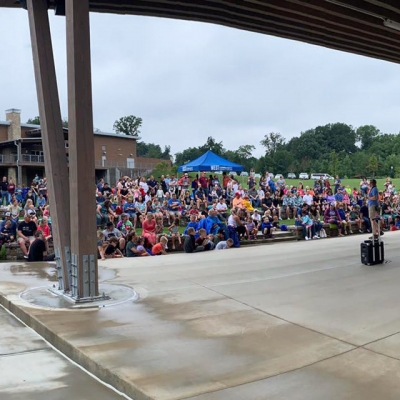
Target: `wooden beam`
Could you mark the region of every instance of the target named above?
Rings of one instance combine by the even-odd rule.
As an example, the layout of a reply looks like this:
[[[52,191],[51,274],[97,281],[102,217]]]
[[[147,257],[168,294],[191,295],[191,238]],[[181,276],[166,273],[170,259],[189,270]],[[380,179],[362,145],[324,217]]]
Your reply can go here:
[[[69,290],[68,260],[71,243],[70,238],[69,180],[64,137],[55,69],[48,15],[47,0],[27,0],[34,66],[41,125],[42,138],[50,208],[55,249],[59,252],[61,264],[59,269],[60,289]],[[21,181],[21,175],[17,178]]]
[[[97,261],[95,203],[94,189],[95,185],[95,168],[92,99],[90,43],[89,0],[66,0],[67,63],[68,75],[69,145],[70,189],[71,230],[71,247],[73,266],[77,280],[76,285],[72,285],[73,296],[79,299],[98,295],[98,270]]]

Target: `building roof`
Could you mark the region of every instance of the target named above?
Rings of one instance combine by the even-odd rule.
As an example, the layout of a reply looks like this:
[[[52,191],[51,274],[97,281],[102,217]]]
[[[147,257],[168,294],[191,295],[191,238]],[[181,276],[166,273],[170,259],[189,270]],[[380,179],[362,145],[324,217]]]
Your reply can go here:
[[[9,126],[10,125],[10,121],[4,121],[0,120],[0,125],[4,125]]]
[[[400,0],[277,0],[259,1],[237,0],[187,0],[183,1],[169,0],[116,0],[112,1],[90,0],[90,10],[96,12],[140,15],[198,21],[218,24],[304,42],[384,60],[400,63]],[[49,5],[59,16],[64,13],[64,2],[60,0],[48,0]],[[0,0],[0,7],[21,7],[21,3],[14,0]]]
[[[111,133],[99,131],[95,131],[93,135],[103,136],[107,136],[111,137],[129,139],[135,140],[139,140],[142,138],[138,136],[133,136],[121,134]],[[40,126],[36,126],[37,128],[30,131],[25,132],[29,136],[33,136],[40,137],[41,133],[41,128]],[[63,128],[65,134],[68,135],[68,128]]]

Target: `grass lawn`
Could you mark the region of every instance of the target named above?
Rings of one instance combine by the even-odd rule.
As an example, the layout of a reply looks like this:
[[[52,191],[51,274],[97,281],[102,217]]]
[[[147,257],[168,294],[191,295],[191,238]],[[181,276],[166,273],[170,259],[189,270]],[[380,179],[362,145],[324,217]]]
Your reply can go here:
[[[290,185],[297,186],[299,182],[302,182],[304,187],[308,186],[313,187],[315,181],[310,179],[309,180],[293,179],[285,179],[286,184]],[[353,189],[354,187],[359,189],[360,179],[343,179],[342,182],[346,187],[349,186]],[[241,183],[243,187],[247,188],[247,183],[248,177],[237,176],[239,183]],[[386,179],[377,179],[377,186],[379,190],[384,190],[384,184]],[[400,188],[400,178],[393,178],[392,181],[396,188]],[[331,187],[335,181],[330,180]],[[259,179],[256,179],[258,184]]]

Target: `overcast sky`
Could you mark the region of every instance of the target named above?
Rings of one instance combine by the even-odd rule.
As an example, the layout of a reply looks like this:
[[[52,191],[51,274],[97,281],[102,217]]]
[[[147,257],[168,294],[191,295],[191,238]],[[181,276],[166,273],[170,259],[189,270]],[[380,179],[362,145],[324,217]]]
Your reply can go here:
[[[94,123],[96,128],[111,132],[114,121],[122,116],[133,115],[143,118],[142,135],[143,141],[172,146],[172,153],[204,144],[209,135],[223,142],[225,148],[233,150],[244,144],[254,144],[257,148],[255,155],[262,155],[262,149],[259,144],[264,135],[272,131],[279,132],[288,139],[308,129],[329,123],[342,122],[356,126],[373,124],[386,133],[398,133],[400,124],[400,65],[255,33],[215,25],[166,19],[105,14],[91,14]],[[0,119],[5,119],[4,110],[11,108],[21,108],[23,122],[38,114],[27,14],[24,10],[0,9]],[[62,113],[67,118],[65,19],[50,13]]]

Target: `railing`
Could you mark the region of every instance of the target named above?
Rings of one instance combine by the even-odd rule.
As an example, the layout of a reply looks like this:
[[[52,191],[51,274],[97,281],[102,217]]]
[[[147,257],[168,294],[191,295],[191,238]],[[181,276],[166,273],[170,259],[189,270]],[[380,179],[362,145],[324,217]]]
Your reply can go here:
[[[22,154],[21,156],[21,160],[19,161],[26,163],[44,163],[44,156],[42,155],[38,155]]]
[[[18,158],[17,154],[0,154],[0,163],[16,163]]]
[[[151,170],[155,168],[159,163],[158,162],[150,163],[139,163],[135,162],[134,165],[129,166],[129,164],[125,161],[126,162],[120,161],[113,161],[105,160],[104,162],[101,160],[96,160],[95,162],[95,166],[97,167],[110,168],[119,168],[139,170]]]

